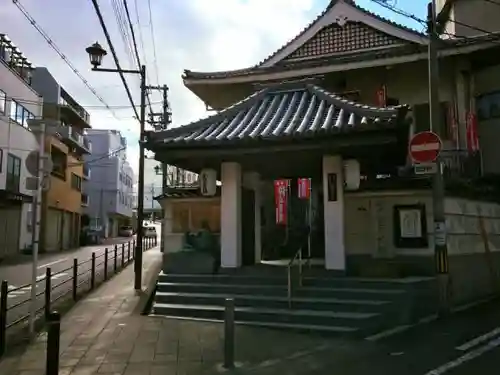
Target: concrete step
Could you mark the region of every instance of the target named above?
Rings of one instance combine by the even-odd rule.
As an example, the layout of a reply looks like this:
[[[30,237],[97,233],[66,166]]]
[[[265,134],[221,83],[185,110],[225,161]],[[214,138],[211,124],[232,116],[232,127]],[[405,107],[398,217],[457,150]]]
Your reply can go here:
[[[235,306],[235,320],[242,321],[260,322],[269,323],[280,323],[323,326],[366,328],[371,327],[379,314],[371,313],[305,310],[255,307],[249,307]],[[217,319],[223,319],[224,313],[224,306],[216,305],[172,304],[159,303],[153,303],[153,310],[154,314],[166,316],[178,316],[202,318]]]
[[[157,287],[157,291],[161,292],[196,293],[204,293],[229,294],[233,293],[240,294],[260,295],[287,296],[288,289],[286,285],[266,285],[231,284],[212,282],[208,283],[162,282],[158,282]],[[302,287],[294,289],[293,296],[315,298],[332,298],[357,300],[364,299],[373,300],[392,301],[402,297],[406,292],[402,290],[384,289],[352,288],[336,288],[314,287]]]
[[[157,292],[155,298],[155,302],[159,303],[176,304],[217,305],[224,305],[225,298],[234,298],[236,306],[254,306],[272,308],[288,308],[288,297],[284,296],[274,296],[254,294],[222,293],[190,293],[168,292]],[[328,298],[316,298],[300,297],[294,296],[292,299],[292,308],[299,309],[360,312],[374,312],[374,313],[387,311],[391,306],[390,302],[378,300],[359,300]]]
[[[355,327],[315,325],[303,324],[298,324],[274,322],[243,321],[242,321],[236,320],[234,324],[239,325],[254,326],[258,327],[276,329],[284,329],[299,332],[309,333],[309,332],[351,336],[360,334],[360,329]],[[197,321],[208,322],[223,323],[222,319],[199,318],[173,315],[156,315],[159,317],[170,319]]]

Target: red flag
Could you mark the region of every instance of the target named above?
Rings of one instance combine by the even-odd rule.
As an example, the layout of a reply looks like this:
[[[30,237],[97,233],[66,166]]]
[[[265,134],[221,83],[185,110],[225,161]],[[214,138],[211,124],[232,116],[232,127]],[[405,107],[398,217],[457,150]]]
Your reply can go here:
[[[275,196],[276,220],[276,224],[285,225],[287,224],[287,216],[288,184],[288,180],[274,180]]]
[[[298,198],[301,199],[309,199],[310,197],[310,191],[311,187],[309,178],[300,178],[296,181],[298,181]]]
[[[469,153],[473,153],[479,150],[478,127],[478,122],[477,117],[474,113],[470,112],[467,115],[467,125],[466,130],[467,142],[467,146]]]

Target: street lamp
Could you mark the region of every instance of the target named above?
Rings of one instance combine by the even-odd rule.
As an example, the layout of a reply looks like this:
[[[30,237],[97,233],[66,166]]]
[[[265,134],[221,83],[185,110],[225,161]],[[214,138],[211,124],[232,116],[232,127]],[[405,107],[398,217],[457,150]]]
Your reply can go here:
[[[144,205],[145,150],[144,145],[145,133],[146,85],[146,68],[143,64],[140,70],[112,69],[100,68],[103,57],[107,55],[106,50],[97,42],[86,48],[92,66],[92,71],[137,74],[141,76],[140,116],[140,128],[139,151],[139,165],[137,215],[138,228],[136,242],[134,268],[135,275],[134,286],[135,290],[141,290],[142,284],[142,275],[143,235]]]

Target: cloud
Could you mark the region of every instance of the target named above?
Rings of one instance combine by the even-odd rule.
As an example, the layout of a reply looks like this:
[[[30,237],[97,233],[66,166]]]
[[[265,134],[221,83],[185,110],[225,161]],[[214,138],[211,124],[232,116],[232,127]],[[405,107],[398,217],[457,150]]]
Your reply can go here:
[[[189,69],[206,71],[236,69],[254,65],[292,38],[316,16],[327,5],[328,0],[171,0],[168,1],[151,0],[157,57],[155,65],[147,1],[137,1],[140,26],[136,25],[135,1],[128,1],[134,24],[137,28],[137,40],[144,43],[149,84],[168,84],[170,88],[170,99],[175,127],[205,116],[206,112],[200,100],[183,86],[181,76],[184,69]],[[84,48],[97,40],[109,50],[91,2],[83,0],[21,0],[20,2],[80,73],[110,106],[128,105],[127,97],[117,74],[92,72]],[[0,6],[0,32],[8,35],[34,65],[46,66],[65,89],[90,112],[92,127],[118,129],[127,137],[129,146],[128,155],[133,168],[137,173],[138,161],[138,124],[131,109],[115,109],[115,116],[105,109],[102,104],[85,86],[16,7],[12,2]],[[131,68],[127,51],[122,40],[112,5],[114,1],[99,1],[101,9],[123,68]],[[138,77],[129,75],[127,79],[135,102],[139,102]],[[155,111],[160,111],[161,92],[152,92],[151,99]],[[115,67],[110,54],[107,55],[104,66]]]

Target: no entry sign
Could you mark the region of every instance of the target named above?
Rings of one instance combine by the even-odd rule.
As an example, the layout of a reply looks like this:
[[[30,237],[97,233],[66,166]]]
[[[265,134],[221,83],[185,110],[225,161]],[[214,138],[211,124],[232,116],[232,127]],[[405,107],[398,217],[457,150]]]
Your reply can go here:
[[[437,158],[442,148],[442,144],[441,140],[438,135],[433,132],[429,131],[426,131],[415,134],[412,138],[409,147],[410,155],[414,163],[430,163],[434,162]]]

